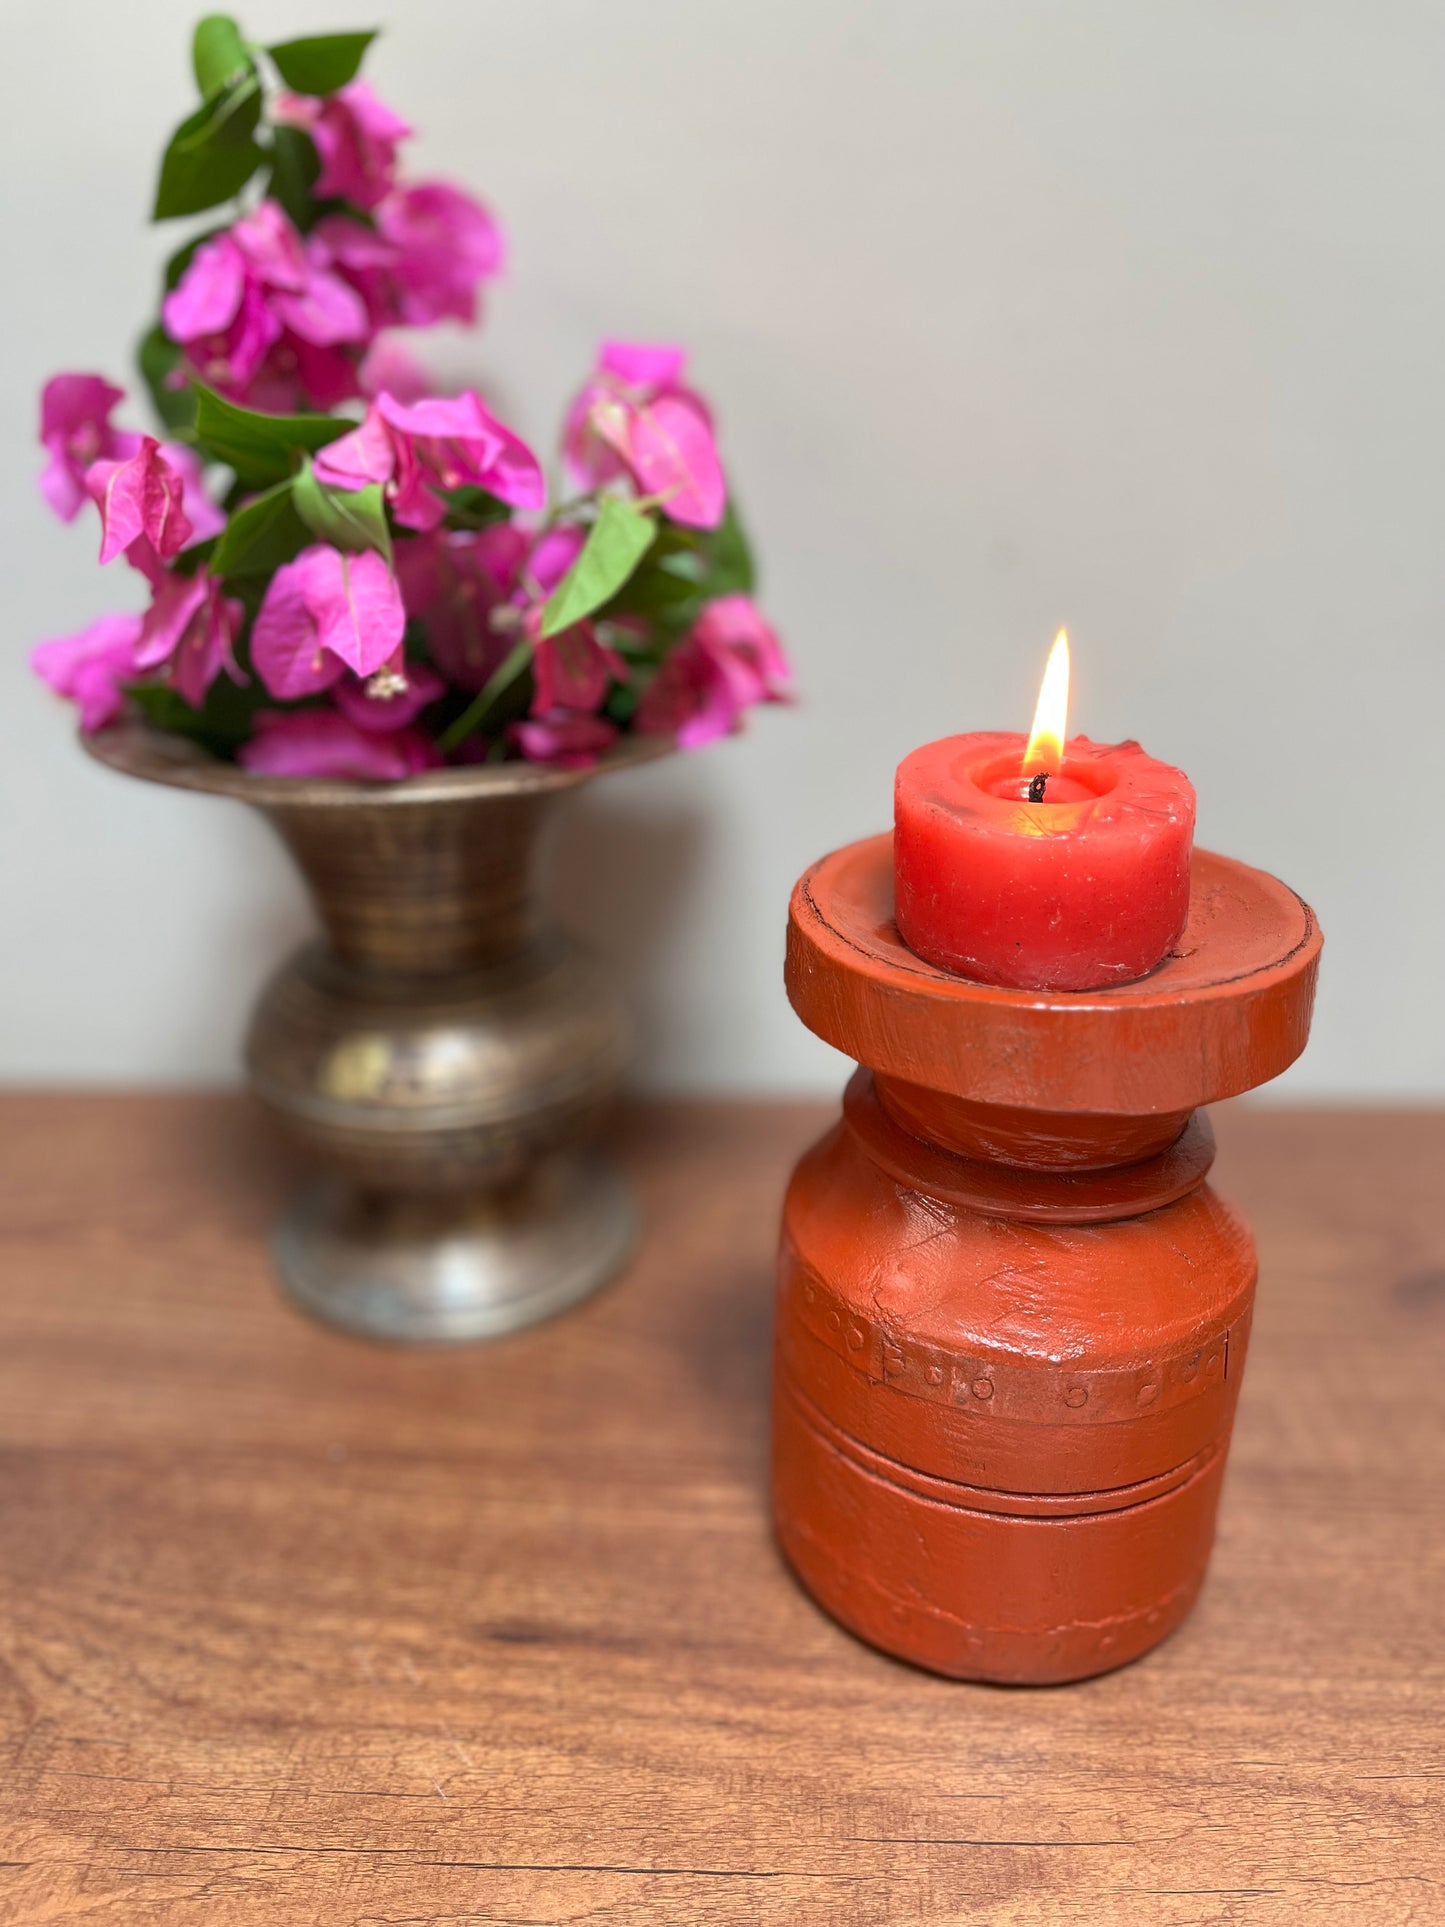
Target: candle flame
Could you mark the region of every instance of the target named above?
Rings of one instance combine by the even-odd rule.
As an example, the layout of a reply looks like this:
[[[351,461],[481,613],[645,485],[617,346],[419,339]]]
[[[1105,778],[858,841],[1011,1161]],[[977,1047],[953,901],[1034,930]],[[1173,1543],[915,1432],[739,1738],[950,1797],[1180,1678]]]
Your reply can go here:
[[[1038,773],[1057,774],[1062,766],[1066,734],[1069,693],[1070,662],[1067,632],[1061,629],[1054,641],[1047,661],[1031,731],[1025,751],[1023,769],[1025,775]]]

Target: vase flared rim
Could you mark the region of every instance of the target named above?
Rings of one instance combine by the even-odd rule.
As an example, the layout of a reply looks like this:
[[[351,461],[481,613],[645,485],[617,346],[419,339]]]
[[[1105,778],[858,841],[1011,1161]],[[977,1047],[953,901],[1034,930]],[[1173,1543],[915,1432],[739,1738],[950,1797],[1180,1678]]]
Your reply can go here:
[[[129,717],[80,739],[86,752],[103,766],[140,779],[189,790],[237,798],[255,805],[355,805],[404,807],[433,801],[540,795],[571,788],[602,772],[640,766],[670,752],[675,746],[669,737],[626,737],[617,742],[591,766],[567,769],[520,761],[430,770],[388,783],[324,777],[290,777],[250,771],[217,758],[190,740]]]

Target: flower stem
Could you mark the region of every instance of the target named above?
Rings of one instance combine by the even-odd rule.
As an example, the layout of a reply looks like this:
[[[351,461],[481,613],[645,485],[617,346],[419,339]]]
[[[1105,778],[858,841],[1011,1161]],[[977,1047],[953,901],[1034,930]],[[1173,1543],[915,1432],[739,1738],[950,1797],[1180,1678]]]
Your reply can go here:
[[[501,697],[531,661],[532,647],[530,639],[524,638],[514,646],[463,713],[453,721],[438,739],[438,746],[444,754],[449,754],[480,726]]]

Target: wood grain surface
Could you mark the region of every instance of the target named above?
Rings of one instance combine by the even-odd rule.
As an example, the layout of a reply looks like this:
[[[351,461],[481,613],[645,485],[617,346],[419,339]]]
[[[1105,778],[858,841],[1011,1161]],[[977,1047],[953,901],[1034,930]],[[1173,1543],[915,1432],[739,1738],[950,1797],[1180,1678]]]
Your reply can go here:
[[[274,1296],[263,1241],[288,1176],[243,1099],[48,1096],[0,1099],[0,1922],[259,1926],[590,1923],[1201,1927],[1210,1922],[1408,1927],[1445,1918],[1445,1117],[1225,1111],[1217,1181],[1252,1217],[1264,1271],[1213,1571],[1193,1619],[1142,1663],[1080,1686],[1038,1692],[950,1685],[867,1651],[815,1611],[778,1562],[766,1514],[769,1294],[777,1210],[790,1161],[827,1115],[817,1107],[742,1104],[637,1110],[619,1132],[649,1216],[646,1248],[618,1286],[555,1324],[485,1348],[444,1353],[387,1352],[307,1325]]]

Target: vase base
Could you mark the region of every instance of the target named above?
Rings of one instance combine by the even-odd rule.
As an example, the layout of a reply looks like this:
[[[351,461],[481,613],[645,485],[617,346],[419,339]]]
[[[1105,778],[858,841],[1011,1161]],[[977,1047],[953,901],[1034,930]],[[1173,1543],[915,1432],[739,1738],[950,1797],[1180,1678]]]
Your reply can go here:
[[[496,1337],[546,1319],[590,1295],[614,1277],[629,1256],[637,1233],[634,1208],[622,1177],[598,1151],[573,1149],[546,1160],[518,1185],[496,1193],[388,1196],[369,1193],[334,1177],[321,1179],[297,1199],[277,1229],[274,1251],[283,1289],[300,1307],[327,1323],[379,1341],[453,1344]]]

